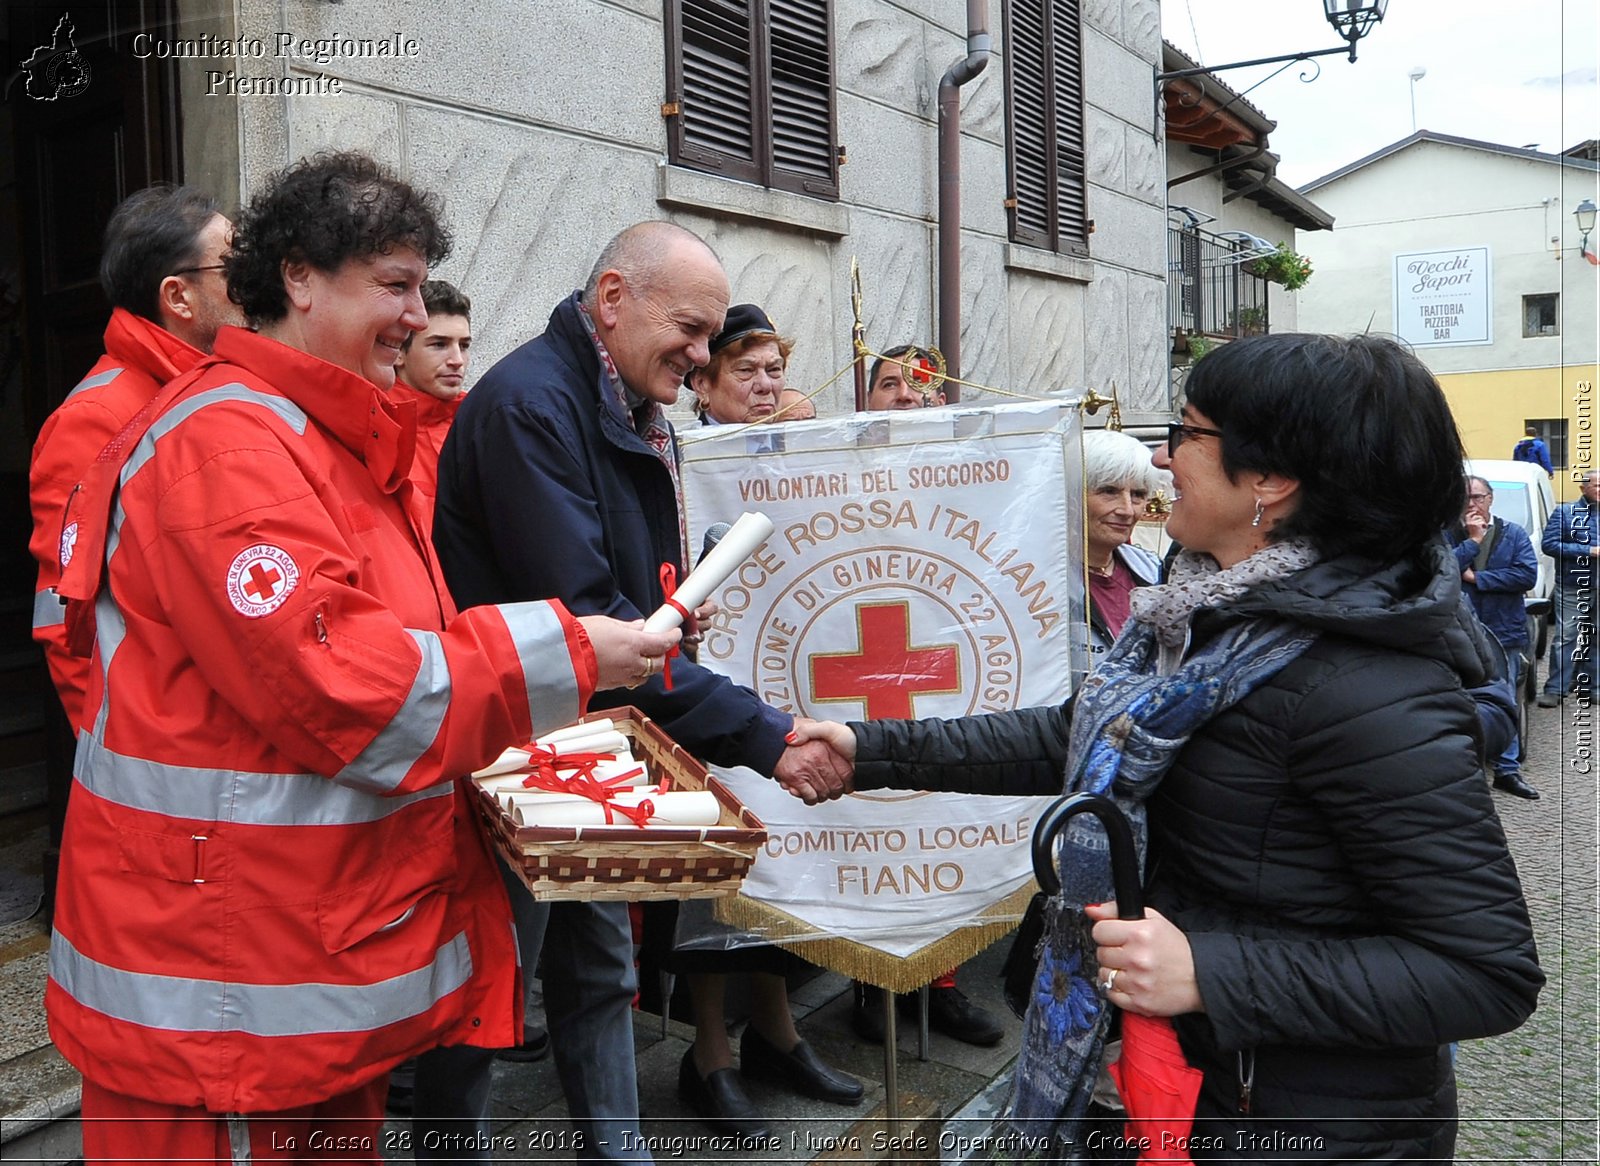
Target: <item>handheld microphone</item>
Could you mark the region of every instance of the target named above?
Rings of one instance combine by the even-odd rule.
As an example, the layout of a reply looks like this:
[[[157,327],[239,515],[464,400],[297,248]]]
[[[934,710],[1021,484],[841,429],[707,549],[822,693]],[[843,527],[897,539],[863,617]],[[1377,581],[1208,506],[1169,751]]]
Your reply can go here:
[[[720,522],[711,525],[705,532],[701,554],[697,560],[696,565],[703,561],[728,533],[731,528],[730,524]]]

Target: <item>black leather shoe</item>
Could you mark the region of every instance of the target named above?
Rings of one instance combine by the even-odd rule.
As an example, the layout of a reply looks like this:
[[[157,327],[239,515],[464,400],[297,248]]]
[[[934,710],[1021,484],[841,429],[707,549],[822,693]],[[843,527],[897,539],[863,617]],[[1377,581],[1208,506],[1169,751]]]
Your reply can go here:
[[[1523,780],[1519,772],[1514,771],[1509,773],[1495,773],[1492,780],[1493,788],[1527,800],[1538,800],[1541,796],[1539,792]]]
[[[716,1070],[703,1079],[694,1063],[694,1053],[691,1045],[680,1064],[679,1081],[679,1096],[715,1131],[751,1139],[766,1139],[771,1137],[770,1128],[744,1091],[737,1072],[731,1068]]]
[[[929,1027],[931,1031],[942,1033],[965,1043],[986,1047],[998,1044],[1003,1036],[1002,1026],[992,1014],[971,1002],[957,987],[930,987],[929,994]]]
[[[1563,694],[1559,694],[1550,692],[1541,692],[1536,699],[1536,704],[1542,708],[1551,708],[1556,707],[1563,701]]]
[[[759,1033],[753,1025],[747,1025],[741,1039],[741,1073],[748,1078],[777,1083],[801,1095],[841,1105],[856,1105],[864,1097],[864,1087],[860,1081],[825,1064],[806,1041],[801,1040],[787,1053],[781,1051]]]
[[[502,1061],[521,1063],[528,1063],[540,1061],[548,1055],[550,1044],[548,1032],[542,1028],[529,1030],[525,1028],[525,1038],[521,1044],[496,1051],[496,1058]]]
[[[854,980],[854,998],[850,1019],[851,1028],[857,1036],[868,1043],[881,1045],[884,1041],[885,1031],[883,996],[882,989]]]

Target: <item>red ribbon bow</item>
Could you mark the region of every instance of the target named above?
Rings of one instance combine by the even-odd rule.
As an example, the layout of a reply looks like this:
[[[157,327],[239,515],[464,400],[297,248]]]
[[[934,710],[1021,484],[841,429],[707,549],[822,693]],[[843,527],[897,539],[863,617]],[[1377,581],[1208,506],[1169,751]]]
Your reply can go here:
[[[692,636],[698,632],[697,622],[692,612],[682,606],[674,597],[677,587],[677,570],[674,564],[667,562],[662,562],[659,575],[664,597],[662,603],[675,609],[683,619],[685,636]],[[673,687],[670,668],[672,659],[680,654],[679,647],[675,645],[666,652],[663,664],[663,684],[666,691],[671,691]]]
[[[615,802],[614,793],[646,770],[641,766],[636,766],[619,774],[602,779],[595,776],[595,769],[603,762],[617,760],[615,753],[579,753],[559,754],[553,747],[528,745],[532,769],[522,783],[525,788],[543,790],[549,792],[577,794],[601,805],[607,825],[615,824],[615,815],[620,815],[642,829],[656,810],[648,798],[631,807]],[[664,778],[656,792],[662,792],[665,786]],[[563,770],[572,770],[570,776],[561,776]]]

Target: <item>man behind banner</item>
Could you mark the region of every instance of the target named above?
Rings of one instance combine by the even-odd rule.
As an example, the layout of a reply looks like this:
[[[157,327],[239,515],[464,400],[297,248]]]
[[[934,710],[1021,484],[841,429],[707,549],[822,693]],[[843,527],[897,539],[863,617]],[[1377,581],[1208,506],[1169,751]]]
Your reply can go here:
[[[911,343],[891,348],[872,363],[867,411],[900,411],[942,406],[946,403],[942,380],[928,351]],[[940,976],[929,986],[929,1029],[980,1047],[997,1045],[1004,1035],[1000,1022],[990,1012],[972,1003],[956,985],[954,968]],[[885,1030],[881,989],[856,981],[851,1018],[852,1029],[864,1040],[876,1044],[884,1042]],[[909,1012],[916,997],[903,995],[898,1002],[903,1012]]]
[[[709,341],[721,329],[729,301],[729,282],[712,250],[693,233],[664,222],[643,222],[623,231],[605,246],[584,287],[556,306],[546,331],[497,363],[466,398],[442,453],[434,540],[456,601],[464,605],[526,597],[558,597],[576,614],[602,613],[629,620],[651,612],[664,601],[664,580],[688,567],[676,438],[663,408],[675,402],[686,375],[709,361]],[[649,1155],[637,1137],[638,1107],[630,1011],[636,988],[626,907],[620,903],[536,903],[523,892],[512,896],[519,928],[548,928],[542,949],[547,1018],[559,1074],[573,1117],[592,1134],[585,1151],[595,1157],[645,1161]],[[596,693],[591,709],[636,705],[690,752],[721,766],[746,766],[776,779],[808,802],[840,796],[844,769],[830,752],[787,746],[793,719],[721,676],[679,657],[666,676],[651,676],[641,688]]]

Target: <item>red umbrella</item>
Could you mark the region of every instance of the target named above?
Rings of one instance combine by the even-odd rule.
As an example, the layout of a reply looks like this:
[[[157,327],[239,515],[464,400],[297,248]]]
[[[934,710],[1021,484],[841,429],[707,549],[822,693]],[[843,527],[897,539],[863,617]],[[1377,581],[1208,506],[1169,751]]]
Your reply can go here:
[[[1130,1119],[1124,1129],[1130,1145],[1141,1146],[1140,1163],[1157,1162],[1193,1166],[1187,1150],[1203,1073],[1187,1063],[1170,1020],[1164,1018],[1122,1013],[1122,1046],[1119,1060],[1108,1067]]]

